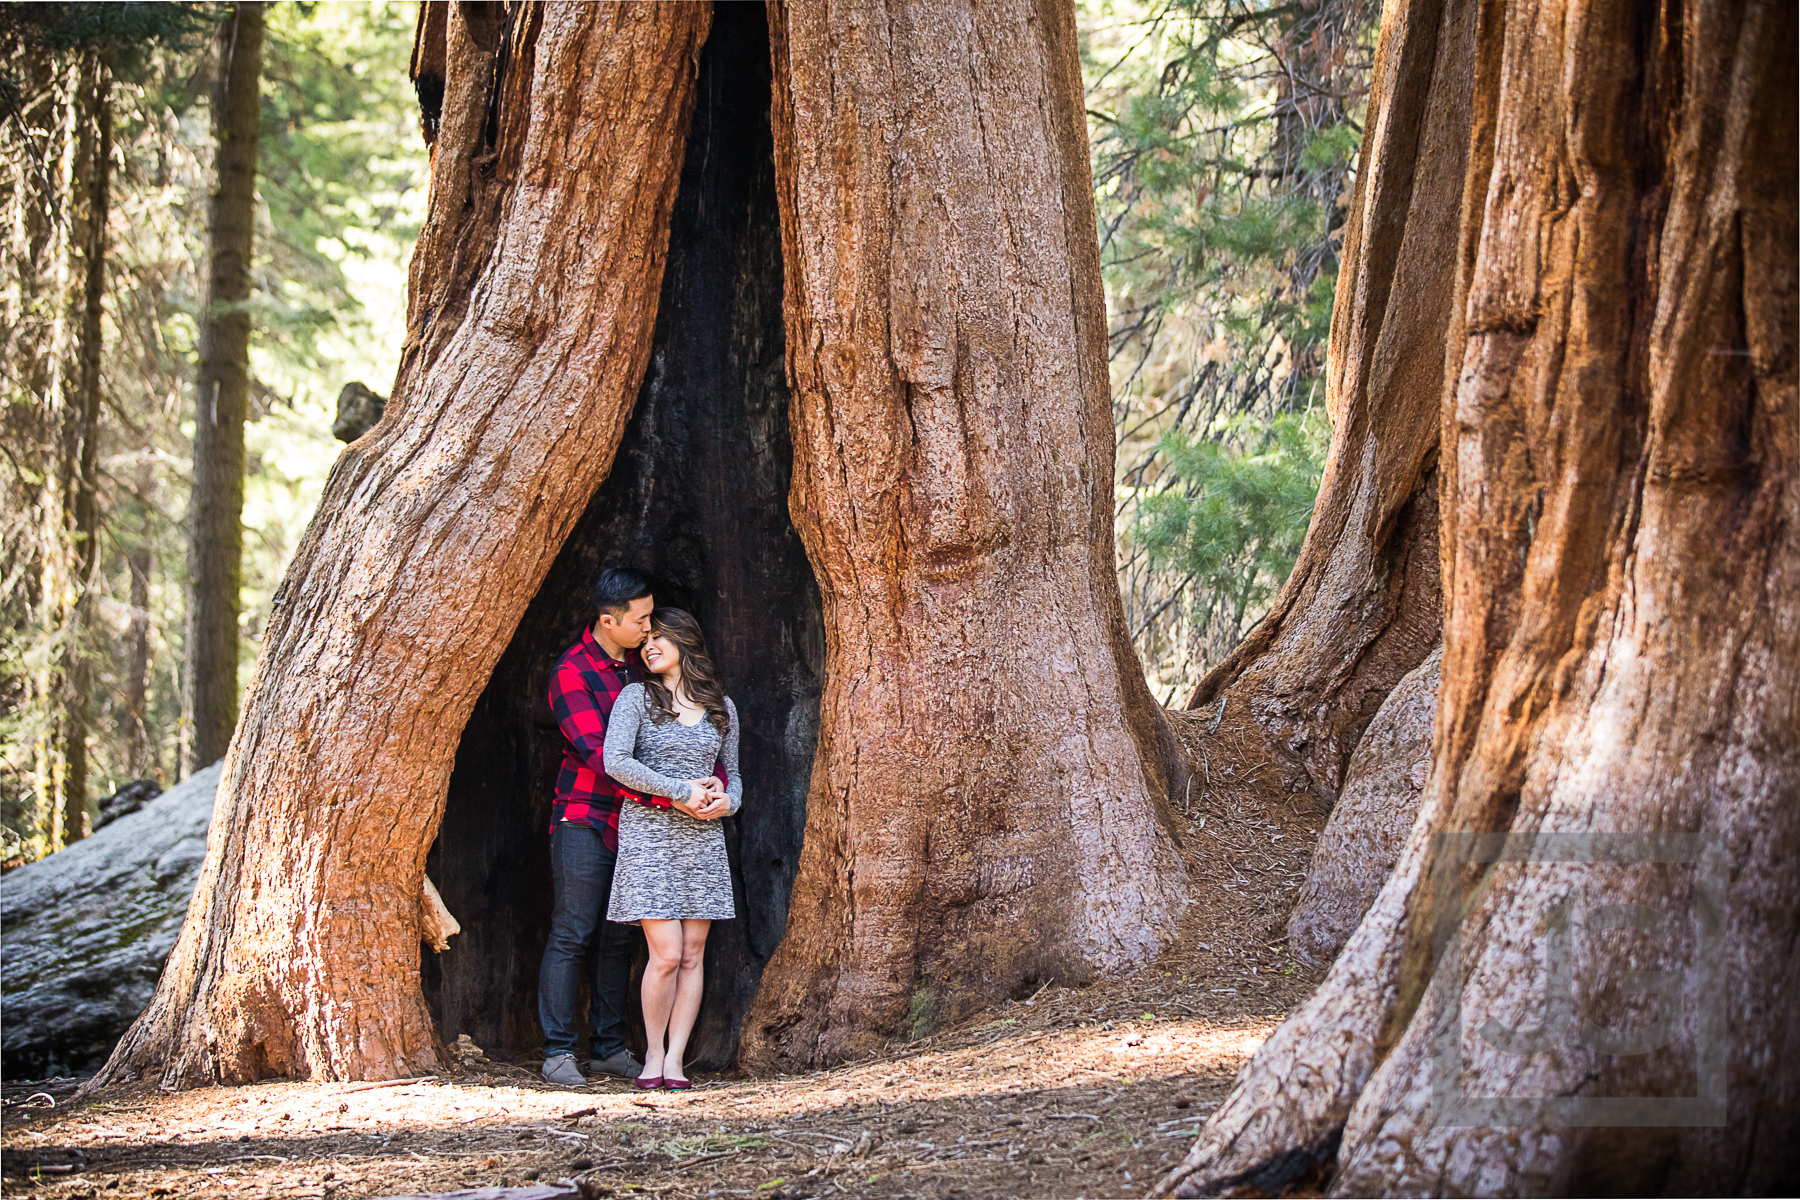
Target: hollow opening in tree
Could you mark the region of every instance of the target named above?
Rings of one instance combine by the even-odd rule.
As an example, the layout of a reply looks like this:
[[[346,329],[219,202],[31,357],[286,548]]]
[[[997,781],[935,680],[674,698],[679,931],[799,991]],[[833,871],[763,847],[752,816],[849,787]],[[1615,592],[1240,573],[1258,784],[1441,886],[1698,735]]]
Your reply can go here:
[[[706,994],[690,1054],[700,1065],[721,1065],[732,1057],[742,1017],[785,927],[817,734],[825,639],[818,588],[787,509],[791,452],[782,317],[782,264],[770,125],[770,55],[762,5],[719,5],[699,67],[696,103],[672,226],[650,364],[611,472],[588,505],[516,631],[464,730],[439,835],[426,869],[464,929],[441,956],[423,951],[422,984],[444,1041],[465,1033],[488,1051],[525,1056],[541,1046],[535,991],[552,902],[547,832],[562,743],[546,697],[551,665],[593,619],[587,590],[601,567],[630,564],[653,574],[658,602],[689,608],[702,623],[743,721],[744,809],[725,823],[739,919],[715,925],[708,944]]]

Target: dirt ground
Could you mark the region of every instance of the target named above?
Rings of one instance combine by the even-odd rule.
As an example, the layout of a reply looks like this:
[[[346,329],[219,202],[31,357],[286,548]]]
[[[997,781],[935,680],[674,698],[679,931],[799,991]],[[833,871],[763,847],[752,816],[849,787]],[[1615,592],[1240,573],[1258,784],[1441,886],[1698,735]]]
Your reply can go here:
[[[1205,741],[1210,757],[1180,816],[1195,898],[1174,948],[1137,975],[1079,989],[1050,987],[1031,999],[994,1006],[949,1029],[833,1070],[772,1078],[698,1077],[693,1092],[640,1094],[623,1081],[567,1091],[543,1084],[533,1063],[475,1063],[447,1075],[386,1085],[283,1082],[162,1094],[142,1085],[78,1099],[75,1081],[5,1081],[0,1195],[68,1200],[78,1197],[376,1197],[581,1180],[590,1195],[931,1198],[1141,1196],[1178,1160],[1245,1060],[1316,982],[1316,975],[1284,954],[1281,933],[1322,818],[1267,779],[1245,780],[1233,761],[1231,729],[1185,723],[1184,741]]]

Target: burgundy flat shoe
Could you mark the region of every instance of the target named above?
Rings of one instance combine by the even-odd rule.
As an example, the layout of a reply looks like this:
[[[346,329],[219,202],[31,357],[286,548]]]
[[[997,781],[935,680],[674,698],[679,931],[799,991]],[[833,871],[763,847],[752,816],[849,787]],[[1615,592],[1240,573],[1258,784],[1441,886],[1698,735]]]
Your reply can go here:
[[[688,1090],[691,1086],[691,1081],[686,1079],[663,1078],[661,1085],[664,1090]]]
[[[636,1087],[641,1090],[657,1090],[665,1087],[665,1081],[663,1077],[639,1077],[634,1080]]]

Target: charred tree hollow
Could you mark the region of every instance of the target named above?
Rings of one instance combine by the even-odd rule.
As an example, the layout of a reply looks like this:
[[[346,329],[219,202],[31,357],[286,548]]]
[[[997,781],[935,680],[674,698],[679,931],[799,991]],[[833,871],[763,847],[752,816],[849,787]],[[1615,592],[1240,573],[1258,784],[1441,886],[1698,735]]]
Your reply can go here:
[[[825,651],[820,594],[787,508],[792,452],[782,313],[783,276],[770,125],[770,55],[763,5],[718,5],[699,68],[696,103],[674,215],[650,363],[610,475],[594,495],[522,620],[463,732],[439,836],[428,857],[427,872],[464,930],[441,955],[423,950],[422,984],[443,1040],[466,1034],[485,1049],[519,1057],[541,1048],[536,979],[552,907],[547,831],[563,741],[546,700],[550,668],[593,618],[586,593],[603,566],[636,565],[657,579],[657,602],[689,608],[701,621],[742,719],[743,808],[725,823],[739,918],[714,925],[707,947],[705,999],[689,1053],[702,1066],[728,1063],[761,972],[784,933],[817,734]]]

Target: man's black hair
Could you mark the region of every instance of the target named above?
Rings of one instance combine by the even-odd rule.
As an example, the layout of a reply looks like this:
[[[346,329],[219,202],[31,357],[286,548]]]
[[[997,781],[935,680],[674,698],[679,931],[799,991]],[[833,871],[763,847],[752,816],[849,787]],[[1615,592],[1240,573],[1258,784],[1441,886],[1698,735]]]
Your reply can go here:
[[[608,568],[600,573],[590,592],[591,605],[603,613],[618,618],[624,615],[632,601],[652,595],[652,581],[642,572],[628,568]]]

